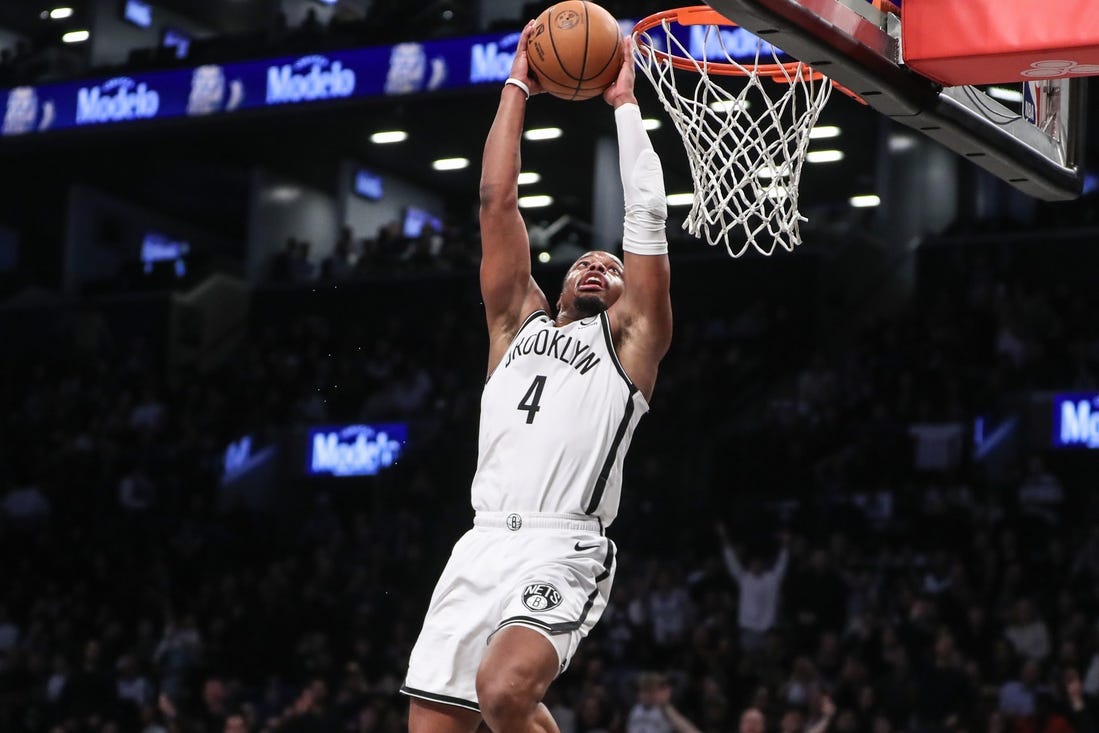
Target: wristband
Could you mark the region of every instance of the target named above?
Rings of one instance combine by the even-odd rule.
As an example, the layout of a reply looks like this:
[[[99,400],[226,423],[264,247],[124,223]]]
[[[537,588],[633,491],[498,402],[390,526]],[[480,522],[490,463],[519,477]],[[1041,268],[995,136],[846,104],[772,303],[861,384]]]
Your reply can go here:
[[[517,87],[525,94],[525,98],[529,100],[530,94],[529,86],[521,80],[510,76],[504,83],[505,86],[510,85]]]
[[[650,243],[632,242],[628,238],[624,238],[622,247],[624,252],[645,256],[659,256],[668,254],[668,244],[666,240],[660,242]]]

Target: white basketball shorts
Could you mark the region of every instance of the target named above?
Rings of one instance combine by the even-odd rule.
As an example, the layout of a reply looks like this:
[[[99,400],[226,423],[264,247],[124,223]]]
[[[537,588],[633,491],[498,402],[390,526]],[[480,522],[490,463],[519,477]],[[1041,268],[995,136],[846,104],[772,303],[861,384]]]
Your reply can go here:
[[[615,544],[602,534],[599,520],[584,516],[522,513],[478,512],[473,528],[458,541],[432,595],[424,624],[410,657],[408,675],[400,691],[407,695],[479,711],[475,686],[477,672],[492,634],[507,625],[523,625],[542,634],[556,647],[561,671],[566,669],[581,640],[591,631],[606,607],[615,570]]]

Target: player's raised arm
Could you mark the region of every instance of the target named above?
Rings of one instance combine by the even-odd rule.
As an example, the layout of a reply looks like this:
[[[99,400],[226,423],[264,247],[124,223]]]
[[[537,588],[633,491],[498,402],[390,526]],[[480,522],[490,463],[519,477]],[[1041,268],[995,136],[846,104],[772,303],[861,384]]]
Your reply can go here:
[[[520,143],[528,95],[540,92],[541,88],[528,70],[526,56],[527,43],[533,27],[533,21],[523,30],[516,52],[509,80],[502,90],[499,106],[485,144],[480,185],[480,220],[482,244],[480,279],[490,339],[488,372],[493,370],[520,326],[523,318],[539,308],[548,309],[548,303],[532,277],[528,234],[518,207],[518,176],[520,169]]]
[[[635,75],[631,39],[626,37],[622,69],[614,84],[604,93],[604,99],[614,107],[619,147],[620,170],[623,184],[625,209],[623,240],[625,275],[625,290],[614,315],[621,331],[619,355],[630,376],[648,398],[651,394],[659,362],[669,348],[672,332],[672,312],[670,294],[670,273],[666,230],[667,208],[661,163],[644,128],[634,91]]]

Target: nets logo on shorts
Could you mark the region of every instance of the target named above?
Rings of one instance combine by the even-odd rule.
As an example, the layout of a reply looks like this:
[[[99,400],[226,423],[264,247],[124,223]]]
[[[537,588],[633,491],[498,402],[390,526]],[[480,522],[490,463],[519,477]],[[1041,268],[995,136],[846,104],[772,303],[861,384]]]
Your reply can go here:
[[[525,587],[522,595],[522,599],[525,606],[532,611],[536,612],[547,611],[557,607],[561,604],[562,598],[561,594],[553,585],[546,583],[532,583]]]

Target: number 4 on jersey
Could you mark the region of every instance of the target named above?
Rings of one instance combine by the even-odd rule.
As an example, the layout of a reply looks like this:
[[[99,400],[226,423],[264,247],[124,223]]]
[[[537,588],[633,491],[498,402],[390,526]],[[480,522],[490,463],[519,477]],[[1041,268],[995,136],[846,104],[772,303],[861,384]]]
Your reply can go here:
[[[541,409],[539,405],[542,395],[546,379],[545,375],[537,375],[534,380],[518,405],[517,409],[527,411],[526,423],[529,424],[533,423],[536,413]]]

